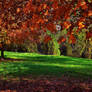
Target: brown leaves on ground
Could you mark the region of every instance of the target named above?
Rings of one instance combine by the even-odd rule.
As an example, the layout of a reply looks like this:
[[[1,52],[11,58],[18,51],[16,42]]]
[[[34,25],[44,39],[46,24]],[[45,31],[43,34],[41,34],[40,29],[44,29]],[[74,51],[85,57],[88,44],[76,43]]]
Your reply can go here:
[[[48,78],[50,79],[46,78],[39,78],[27,80],[23,79],[20,81],[10,81],[0,80],[0,92],[92,92],[92,80],[87,80],[87,81],[85,80],[81,81],[77,79],[64,77],[62,78]]]

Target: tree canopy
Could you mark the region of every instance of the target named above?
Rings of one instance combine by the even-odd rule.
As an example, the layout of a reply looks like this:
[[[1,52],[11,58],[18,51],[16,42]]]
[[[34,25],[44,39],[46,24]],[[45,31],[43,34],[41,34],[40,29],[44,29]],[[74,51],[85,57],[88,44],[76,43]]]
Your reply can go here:
[[[81,34],[81,30],[85,28],[87,30],[84,30],[86,35],[86,38],[87,40],[92,37],[92,1],[90,0],[0,0],[0,47],[2,47],[6,44],[10,44],[12,42],[19,43],[19,44],[24,42],[27,39],[32,41],[33,42],[38,42],[42,40],[47,43],[49,40],[53,40],[52,39],[51,35],[48,34],[48,31],[52,33],[50,34],[56,35],[63,31],[66,31],[66,34],[62,35],[59,36],[57,40],[59,44],[62,42],[66,41],[67,37],[69,43],[76,43],[76,39],[77,39],[75,35],[79,35],[80,32]],[[76,27],[76,29],[74,32],[74,28]],[[60,30],[58,30],[59,28],[60,27]],[[57,26],[58,24],[59,26]]]

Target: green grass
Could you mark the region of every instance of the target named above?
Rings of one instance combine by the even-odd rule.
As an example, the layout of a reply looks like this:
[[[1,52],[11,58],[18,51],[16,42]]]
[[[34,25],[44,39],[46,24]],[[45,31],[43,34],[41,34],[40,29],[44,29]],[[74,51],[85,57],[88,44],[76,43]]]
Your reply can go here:
[[[24,62],[23,60],[21,61],[13,61],[15,62],[8,61],[0,62],[0,76],[10,76],[14,77],[27,76],[31,76],[29,75],[38,77],[41,76],[48,76],[53,77],[53,76],[57,77],[61,77],[62,75],[74,77],[81,78],[89,78],[87,77],[91,78],[92,76],[92,60],[87,59],[77,58],[66,56],[58,56],[46,55],[42,55],[34,53],[25,53],[9,52],[5,52],[5,57],[9,58],[20,59],[24,59]]]

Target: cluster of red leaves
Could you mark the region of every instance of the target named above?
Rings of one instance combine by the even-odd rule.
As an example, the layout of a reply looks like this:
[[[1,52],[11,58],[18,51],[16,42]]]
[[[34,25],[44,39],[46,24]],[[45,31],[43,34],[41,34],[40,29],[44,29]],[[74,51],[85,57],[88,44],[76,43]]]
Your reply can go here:
[[[71,23],[67,21],[65,21],[63,25],[63,29],[64,28],[68,29],[71,25]]]
[[[86,35],[86,39],[88,39],[92,37],[92,32],[87,32]]]
[[[58,41],[59,44],[61,44],[61,43],[66,41],[66,38],[62,37],[60,37]]]
[[[10,39],[12,43],[22,44],[24,42],[25,38],[26,36],[27,38],[28,32],[25,32],[25,35],[23,31],[22,33],[22,30],[13,30],[15,31],[10,31],[12,32],[8,34],[8,36]]]
[[[48,35],[47,34],[44,38],[44,42],[47,43],[51,40],[53,39]]]
[[[14,81],[9,81],[11,82],[7,81],[4,81],[0,80],[0,92],[92,92],[92,80],[90,81],[80,81],[76,79],[72,78],[64,77],[61,79],[53,78],[47,79],[49,78],[40,78],[28,80]]]
[[[56,27],[55,24],[51,23],[50,22],[47,26],[47,29],[51,31],[53,33],[57,32],[56,31]]]
[[[74,44],[76,41],[76,39],[72,33],[69,38],[69,43],[70,43]]]

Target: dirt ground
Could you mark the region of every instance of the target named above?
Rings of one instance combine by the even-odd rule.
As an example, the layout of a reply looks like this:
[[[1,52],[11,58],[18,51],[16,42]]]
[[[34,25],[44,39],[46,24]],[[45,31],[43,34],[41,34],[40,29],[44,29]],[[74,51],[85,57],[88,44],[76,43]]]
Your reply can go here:
[[[42,77],[40,78],[32,79],[22,78],[22,80],[17,80],[15,79],[14,81],[14,79],[6,81],[7,80],[0,80],[0,92],[92,92],[92,80],[80,80],[72,78],[67,77],[55,78],[48,78]]]

